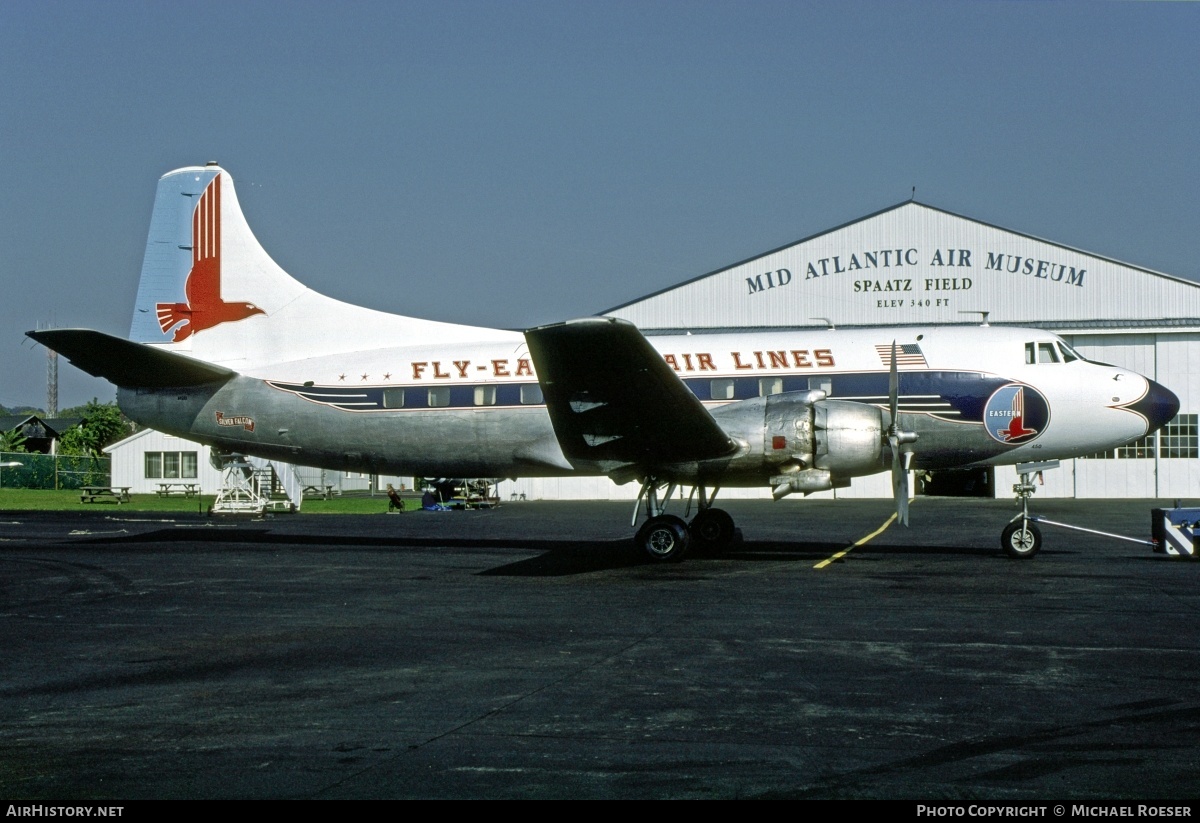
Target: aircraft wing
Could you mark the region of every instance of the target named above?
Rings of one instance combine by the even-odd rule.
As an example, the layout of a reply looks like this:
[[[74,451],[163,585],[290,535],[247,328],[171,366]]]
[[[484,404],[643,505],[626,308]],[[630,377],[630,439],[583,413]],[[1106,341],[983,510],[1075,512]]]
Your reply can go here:
[[[733,453],[737,446],[665,361],[631,322],[610,318],[589,318],[530,329],[525,334],[557,437],[565,456],[574,466],[609,472],[620,466],[633,464],[650,468],[722,457]]]
[[[88,329],[51,329],[26,332],[27,336],[64,356],[74,365],[89,374],[103,378],[123,388],[156,388],[179,387],[224,382],[237,375],[232,370],[143,344]]]

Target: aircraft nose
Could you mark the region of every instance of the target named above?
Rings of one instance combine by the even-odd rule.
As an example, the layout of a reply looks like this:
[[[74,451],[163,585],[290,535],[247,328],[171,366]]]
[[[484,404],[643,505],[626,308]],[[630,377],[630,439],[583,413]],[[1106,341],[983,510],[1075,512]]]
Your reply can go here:
[[[1133,409],[1143,415],[1149,423],[1147,433],[1157,430],[1175,417],[1180,407],[1180,402],[1177,396],[1164,386],[1152,380],[1148,380],[1148,389],[1146,395],[1134,405]]]

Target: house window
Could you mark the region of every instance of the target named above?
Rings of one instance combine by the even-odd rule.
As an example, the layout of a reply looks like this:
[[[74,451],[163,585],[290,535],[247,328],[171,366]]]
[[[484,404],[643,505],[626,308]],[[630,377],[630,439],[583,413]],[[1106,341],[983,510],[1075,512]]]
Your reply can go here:
[[[146,452],[144,456],[145,477],[149,479],[194,479],[198,477],[198,453],[194,451],[185,452]]]

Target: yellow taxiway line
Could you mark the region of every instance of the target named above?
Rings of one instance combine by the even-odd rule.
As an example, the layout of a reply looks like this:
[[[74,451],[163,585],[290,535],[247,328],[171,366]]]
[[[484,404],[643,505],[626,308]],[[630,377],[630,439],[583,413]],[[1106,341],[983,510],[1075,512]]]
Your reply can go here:
[[[845,556],[856,547],[863,545],[876,537],[885,531],[897,518],[897,514],[893,513],[880,527],[873,532],[857,541],[845,549],[820,562],[813,567],[816,569],[821,569],[838,560]]]

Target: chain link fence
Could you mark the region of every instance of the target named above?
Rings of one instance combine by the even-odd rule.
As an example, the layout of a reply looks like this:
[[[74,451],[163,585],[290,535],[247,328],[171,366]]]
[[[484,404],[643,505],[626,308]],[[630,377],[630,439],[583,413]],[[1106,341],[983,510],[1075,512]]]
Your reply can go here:
[[[83,486],[94,485],[110,485],[110,457],[69,456],[16,452],[0,452],[0,488],[51,489],[78,489]],[[12,467],[11,463],[20,463]]]

